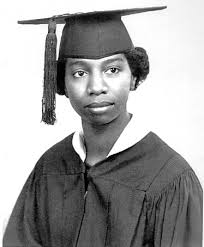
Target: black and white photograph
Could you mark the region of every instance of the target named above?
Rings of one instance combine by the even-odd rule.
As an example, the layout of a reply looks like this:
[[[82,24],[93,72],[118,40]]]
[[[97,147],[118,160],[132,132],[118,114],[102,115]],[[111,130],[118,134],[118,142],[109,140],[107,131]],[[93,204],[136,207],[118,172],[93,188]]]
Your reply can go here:
[[[120,1],[64,1],[30,1],[21,0],[1,3],[0,69],[2,90],[1,97],[1,156],[1,180],[0,233],[3,247],[165,247],[202,247],[203,229],[204,139],[204,27],[204,2],[200,0],[190,1],[134,0]]]

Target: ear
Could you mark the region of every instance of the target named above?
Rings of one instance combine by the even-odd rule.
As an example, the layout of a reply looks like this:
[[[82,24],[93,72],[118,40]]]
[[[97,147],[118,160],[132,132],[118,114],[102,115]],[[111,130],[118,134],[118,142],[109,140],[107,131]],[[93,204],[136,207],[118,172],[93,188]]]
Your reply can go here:
[[[135,91],[136,89],[136,82],[137,78],[132,75],[130,85],[130,91]]]

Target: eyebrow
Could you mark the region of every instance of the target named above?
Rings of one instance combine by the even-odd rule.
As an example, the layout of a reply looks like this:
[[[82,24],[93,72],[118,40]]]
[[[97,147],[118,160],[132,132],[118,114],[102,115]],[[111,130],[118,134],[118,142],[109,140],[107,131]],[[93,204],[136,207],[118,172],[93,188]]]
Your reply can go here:
[[[113,58],[106,60],[103,62],[101,63],[103,64],[107,64],[117,62],[124,62],[124,59],[119,57],[120,58]]]
[[[124,59],[119,57],[120,58],[111,58],[102,62],[102,66],[108,64],[116,62],[124,62]],[[86,65],[87,63],[86,61],[80,60],[74,60],[76,61],[71,61],[69,62],[68,60],[68,64],[69,66],[80,65]]]
[[[77,60],[75,61],[73,61],[69,62],[69,60],[67,64],[70,66],[77,65],[83,65],[86,63],[84,61],[78,60],[80,61]]]

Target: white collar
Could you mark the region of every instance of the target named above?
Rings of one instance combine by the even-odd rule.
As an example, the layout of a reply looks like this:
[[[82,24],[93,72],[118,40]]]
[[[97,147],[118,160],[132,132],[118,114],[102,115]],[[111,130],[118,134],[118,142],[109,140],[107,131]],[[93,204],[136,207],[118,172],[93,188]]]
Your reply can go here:
[[[112,155],[120,152],[132,146],[141,140],[149,131],[143,122],[141,125],[133,115],[131,119],[115,143],[107,156],[108,157]],[[81,130],[75,132],[73,136],[72,143],[73,146],[75,150],[80,157],[83,162],[85,161],[86,157],[86,149],[84,143],[84,139],[82,127],[81,126]]]

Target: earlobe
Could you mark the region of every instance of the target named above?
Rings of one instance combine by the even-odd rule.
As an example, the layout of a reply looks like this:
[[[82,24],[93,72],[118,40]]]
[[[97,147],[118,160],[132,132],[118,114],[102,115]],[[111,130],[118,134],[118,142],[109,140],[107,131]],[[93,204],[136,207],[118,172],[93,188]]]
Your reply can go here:
[[[137,78],[132,76],[131,81],[130,87],[130,91],[135,91],[136,89],[136,82]]]

